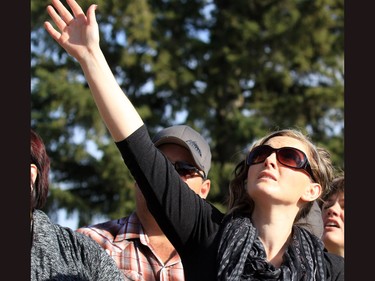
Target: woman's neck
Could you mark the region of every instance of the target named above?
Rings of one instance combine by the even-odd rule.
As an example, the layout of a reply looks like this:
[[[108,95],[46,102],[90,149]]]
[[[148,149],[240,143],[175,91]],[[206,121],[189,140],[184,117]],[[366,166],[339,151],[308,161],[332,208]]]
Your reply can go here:
[[[288,247],[289,243],[291,237],[294,218],[293,214],[289,215],[284,212],[270,212],[267,217],[267,212],[255,209],[252,215],[252,220],[254,225],[258,231],[259,237],[265,249],[268,261],[275,266],[278,267],[282,264],[283,256],[285,252]]]

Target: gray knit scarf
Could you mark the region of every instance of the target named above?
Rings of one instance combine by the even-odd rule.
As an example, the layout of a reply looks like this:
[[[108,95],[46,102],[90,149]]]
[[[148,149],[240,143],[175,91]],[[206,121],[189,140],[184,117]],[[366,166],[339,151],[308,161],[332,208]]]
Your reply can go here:
[[[262,281],[313,281],[325,280],[325,270],[323,260],[323,244],[320,239],[301,227],[294,226],[292,233],[292,240],[286,252],[283,257],[283,262],[280,268],[276,268],[266,260],[266,254],[263,245],[260,240],[256,229],[249,218],[245,217],[228,217],[224,221],[225,228],[224,228],[219,247],[218,256],[219,267],[217,280],[222,281],[237,281],[241,280]]]

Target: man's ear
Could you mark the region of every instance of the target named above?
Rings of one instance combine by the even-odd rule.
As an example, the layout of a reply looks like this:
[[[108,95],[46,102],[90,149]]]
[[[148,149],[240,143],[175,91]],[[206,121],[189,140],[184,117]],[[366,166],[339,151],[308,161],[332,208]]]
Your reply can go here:
[[[210,179],[206,179],[202,184],[201,186],[199,195],[204,199],[206,199],[206,197],[207,197],[210,190],[210,186],[211,182]]]
[[[301,197],[302,200],[310,202],[316,200],[321,195],[322,189],[320,184],[316,183],[310,183],[306,188],[305,192]]]
[[[34,164],[29,165],[31,166],[30,174],[31,188],[32,189],[36,180],[38,171],[36,165]]]

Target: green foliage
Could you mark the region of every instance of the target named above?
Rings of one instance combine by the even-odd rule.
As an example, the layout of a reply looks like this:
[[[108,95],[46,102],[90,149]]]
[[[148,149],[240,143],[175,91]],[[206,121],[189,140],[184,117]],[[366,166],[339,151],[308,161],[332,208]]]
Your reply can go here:
[[[311,1],[289,0],[222,1],[184,0],[161,1],[153,0],[86,0],[78,2],[86,9],[92,3],[98,4],[97,16],[101,32],[101,46],[113,72],[121,86],[138,109],[152,136],[161,127],[183,122],[199,130],[210,142],[213,155],[213,163],[210,175],[212,186],[208,199],[221,209],[225,211],[225,197],[235,164],[244,157],[246,149],[254,140],[275,129],[294,127],[309,133],[313,140],[330,150],[334,162],[339,169],[344,170],[344,148],[343,13],[343,0],[327,0]],[[52,187],[47,209],[51,215],[59,208],[65,208],[69,214],[79,211],[79,225],[89,224],[95,216],[105,215],[109,218],[117,218],[128,214],[134,207],[134,182],[100,118],[78,64],[55,42],[44,31],[42,23],[50,18],[45,10],[48,0],[31,0],[31,7],[31,101],[31,124],[46,142],[52,161]],[[93,154],[88,145],[96,149],[98,155]]]

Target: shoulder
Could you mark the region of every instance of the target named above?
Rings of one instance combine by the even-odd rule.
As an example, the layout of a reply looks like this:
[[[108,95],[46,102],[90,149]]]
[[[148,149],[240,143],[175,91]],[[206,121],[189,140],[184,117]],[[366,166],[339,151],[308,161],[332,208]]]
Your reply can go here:
[[[118,268],[114,260],[97,242],[81,233],[75,232],[74,233],[77,242],[76,245],[76,261],[81,259],[82,266],[87,273],[91,276],[92,280],[124,280],[124,277],[122,273]]]
[[[340,268],[344,266],[344,258],[341,256],[331,253],[324,251],[324,255],[325,259],[328,263],[329,264],[333,266],[336,266]]]
[[[34,210],[33,214],[34,226],[34,240],[33,244],[49,244],[51,248],[52,246],[59,247],[59,245],[63,245],[65,249],[70,249],[74,248],[77,244],[80,238],[79,237],[77,241],[77,234],[71,229],[58,224],[52,222],[49,218],[43,211],[39,210]]]
[[[53,223],[52,223],[47,215],[47,214],[40,210],[36,209],[35,209],[32,216],[34,223],[36,223],[42,225],[53,225]]]
[[[81,260],[81,254],[92,253],[97,253],[100,248],[98,244],[88,237],[80,233],[76,232],[70,228],[57,224],[51,222],[46,214],[41,211],[36,211],[38,212],[34,212],[35,226],[35,236],[34,240],[33,245],[42,249],[45,247],[49,248],[51,250],[50,254],[53,255],[58,254],[54,251],[63,251],[67,253],[69,252],[71,256]]]
[[[131,221],[134,221],[134,217],[136,217],[137,216],[133,213],[129,216],[104,222],[96,224],[85,226],[77,229],[76,231],[85,235],[90,236],[97,234],[101,236],[102,236],[113,239],[119,234],[124,231],[120,231]]]
[[[326,262],[327,274],[328,280],[344,280],[344,258],[335,254],[330,253],[325,251],[324,253],[324,257]]]
[[[52,271],[48,268],[55,268],[59,272],[72,272],[79,271],[84,276],[91,277],[86,280],[124,280],[122,274],[118,269],[113,259],[95,241],[90,238],[67,227],[52,223],[46,214],[37,210],[33,215],[37,227],[33,244],[31,256],[31,260],[33,271],[41,271],[48,275]]]

